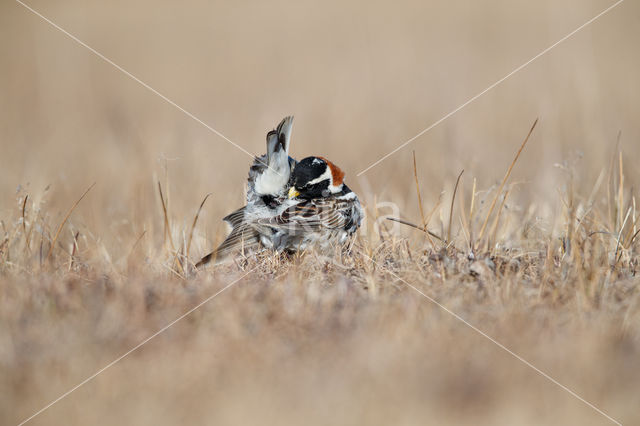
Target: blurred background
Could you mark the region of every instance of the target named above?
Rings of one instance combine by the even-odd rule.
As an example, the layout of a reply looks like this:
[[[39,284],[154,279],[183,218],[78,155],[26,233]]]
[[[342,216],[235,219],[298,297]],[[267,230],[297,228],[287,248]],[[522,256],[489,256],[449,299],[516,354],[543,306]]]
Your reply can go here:
[[[640,65],[640,6],[634,2],[625,2],[358,179],[357,173],[614,3],[604,0],[399,2],[228,2],[192,1],[178,4],[168,1],[30,1],[29,5],[247,150],[259,154],[264,152],[264,135],[286,114],[296,115],[291,153],[297,159],[313,154],[329,157],[346,171],[348,184],[366,199],[375,197],[407,207],[408,217],[417,214],[411,155],[415,149],[426,205],[432,204],[443,189],[450,190],[459,171],[464,168],[467,193],[474,177],[482,189],[498,183],[535,117],[541,120],[512,178],[520,183],[511,199],[542,204],[557,196],[558,163],[578,161],[579,182],[591,188],[615,150],[618,132],[626,159],[639,157]],[[226,231],[219,217],[243,203],[244,182],[251,158],[18,4],[7,0],[0,7],[0,62],[0,208],[13,210],[17,186],[27,186],[33,197],[50,184],[52,206],[62,212],[94,181],[90,202],[79,205],[78,213],[96,234],[112,233],[117,223],[161,218],[154,181],[168,182],[172,215],[191,217],[205,193],[212,193],[199,230],[210,238]],[[637,170],[630,166],[625,171],[635,180]]]
[[[578,195],[588,197],[601,173],[607,174],[619,143],[627,189],[640,179],[636,162],[640,154],[640,3],[626,1],[359,178],[358,173],[614,3],[610,0],[514,1],[236,1],[31,1],[27,4],[251,153],[263,154],[266,134],[286,115],[295,114],[291,156],[325,155],[346,171],[346,181],[370,208],[382,200],[398,205],[402,216],[416,221],[419,216],[413,177],[413,150],[427,211],[444,191],[445,206],[459,172],[465,170],[462,192],[468,205],[474,178],[480,194],[499,183],[535,118],[540,120],[512,175],[508,208],[533,212],[541,226],[567,225],[560,213],[569,173]],[[7,325],[0,329],[1,415],[9,424],[25,418],[235,278],[215,272],[192,281],[176,279],[166,268],[171,252],[161,250],[163,218],[156,184],[163,183],[176,242],[183,238],[205,193],[211,193],[197,226],[192,255],[205,254],[227,230],[220,218],[243,204],[249,157],[19,4],[9,0],[0,3],[0,224],[20,237],[20,211],[25,194],[31,230],[50,238],[67,211],[89,185],[97,184],[75,210],[58,243],[67,250],[77,229],[82,240],[77,269],[56,246],[57,268],[49,274],[21,267],[37,264],[36,240],[12,266],[13,276],[0,276],[0,316]],[[281,273],[267,269],[201,310],[39,418],[39,422],[171,424],[215,420],[224,423],[330,423],[337,412],[345,423],[423,424],[425,419],[454,424],[601,424],[607,420],[430,304],[375,271],[355,278],[337,273],[329,278],[311,258]],[[461,280],[410,268],[406,273],[463,316],[605,410],[629,420],[638,418],[638,298],[636,278],[620,278],[621,291],[602,301],[571,281],[543,299],[541,288],[512,286],[506,277],[488,288]],[[597,272],[584,273],[586,283],[600,286],[610,273],[605,254]],[[559,240],[546,233],[533,243],[558,248]],[[127,262],[153,268],[161,274],[145,274],[127,269]],[[380,278],[382,298],[371,290]]]

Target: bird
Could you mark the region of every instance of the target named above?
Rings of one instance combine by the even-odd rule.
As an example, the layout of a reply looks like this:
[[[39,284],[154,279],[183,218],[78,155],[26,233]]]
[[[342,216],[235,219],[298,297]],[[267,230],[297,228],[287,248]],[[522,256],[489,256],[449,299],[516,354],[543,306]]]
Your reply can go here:
[[[214,259],[221,262],[230,252],[241,251],[248,253],[272,249],[277,252],[293,253],[313,247],[323,251],[342,245],[356,232],[365,215],[357,196],[344,182],[345,173],[336,165],[324,157],[316,156],[307,157],[299,162],[288,156],[291,122],[285,119],[278,128],[267,135],[267,154],[256,159],[250,169],[247,197],[247,205],[224,218],[232,227],[232,231],[219,247],[195,265],[199,267]],[[275,176],[266,165],[271,165],[283,175],[288,175],[288,181],[284,182],[283,176]],[[277,136],[280,147],[277,151],[271,141]]]

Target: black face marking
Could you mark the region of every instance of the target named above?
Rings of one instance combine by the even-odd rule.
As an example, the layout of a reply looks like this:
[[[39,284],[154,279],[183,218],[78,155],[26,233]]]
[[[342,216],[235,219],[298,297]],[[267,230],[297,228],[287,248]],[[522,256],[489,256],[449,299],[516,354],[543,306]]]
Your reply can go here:
[[[301,187],[322,175],[327,170],[327,165],[325,162],[314,157],[307,157],[300,161],[299,161],[294,170],[291,177],[293,183],[297,185],[296,188]]]
[[[274,208],[278,206],[278,204],[276,201],[275,197],[271,195],[263,195],[261,198],[265,205],[270,208]]]
[[[325,197],[330,194],[329,188],[330,180],[323,180],[314,184],[308,184],[322,175],[327,170],[327,166],[326,162],[315,157],[307,157],[299,162],[295,167],[290,178],[290,184],[301,194],[297,197],[307,199]]]
[[[307,185],[301,188],[296,188],[300,193],[299,197],[302,198],[308,199],[324,197],[328,196],[331,193],[328,189],[329,183],[327,179],[312,185]]]

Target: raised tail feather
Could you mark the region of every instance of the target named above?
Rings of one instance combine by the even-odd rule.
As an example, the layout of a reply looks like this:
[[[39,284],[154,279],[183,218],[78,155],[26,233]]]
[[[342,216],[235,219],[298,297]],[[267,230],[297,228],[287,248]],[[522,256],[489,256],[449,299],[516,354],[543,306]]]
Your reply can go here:
[[[293,121],[293,117],[290,116],[283,119],[278,125],[276,129],[268,132],[266,139],[267,151],[264,155],[256,158],[249,171],[248,182],[247,203],[255,202],[254,196],[271,195],[281,195],[284,191],[290,177],[292,167],[290,158],[288,154]]]
[[[288,155],[289,149],[291,132],[293,124],[293,116],[287,116],[280,122],[275,130],[268,132],[267,137],[267,160],[270,167],[277,167],[280,162],[288,159]]]

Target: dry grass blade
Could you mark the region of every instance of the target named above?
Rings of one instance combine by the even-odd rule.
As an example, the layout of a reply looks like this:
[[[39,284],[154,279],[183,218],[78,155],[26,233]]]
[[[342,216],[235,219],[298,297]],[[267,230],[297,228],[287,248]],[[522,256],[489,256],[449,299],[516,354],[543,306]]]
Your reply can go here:
[[[71,271],[73,267],[74,261],[78,246],[78,242],[77,242],[80,232],[78,231],[74,234],[73,239],[72,248],[69,262],[68,271]]]
[[[199,216],[204,205],[211,193],[208,193],[204,198],[201,203],[197,211],[192,224],[189,235],[186,248],[186,260],[188,263],[189,259],[189,253],[193,235]]]
[[[636,213],[636,200],[635,196],[632,195],[631,197],[632,201],[633,213],[632,212],[633,221],[632,226],[633,232],[636,232],[637,226],[638,217]],[[633,188],[631,192],[633,195]]]
[[[452,219],[455,200],[456,195],[460,181],[461,178],[464,172],[464,168],[458,176],[456,182],[453,193],[451,202],[449,218],[448,225],[448,229],[446,243],[450,243],[451,241]]]
[[[388,217],[385,219],[392,221],[405,225],[409,226],[427,234],[437,239],[442,242],[444,242],[442,238],[438,235],[427,229],[419,226],[412,223],[398,218]]]
[[[469,212],[469,221],[471,222],[473,218],[475,203],[476,193],[477,183],[477,179],[475,178],[474,177],[473,182],[471,196],[471,200]]]
[[[464,185],[465,181],[461,179],[459,189],[458,189],[461,193],[458,204],[460,213],[459,218],[460,225],[464,236],[467,243],[468,250],[471,251],[473,246],[471,243],[471,222],[468,216],[467,208],[465,202],[465,196]]]
[[[29,244],[28,236],[26,226],[26,207],[27,201],[29,197],[26,193],[23,203],[22,208],[22,226],[25,239],[25,242],[27,250],[30,251]]]
[[[419,183],[417,172],[417,166],[416,162],[415,149],[413,152],[413,166],[414,176],[416,188],[418,202],[422,223],[423,228],[426,229],[428,221],[424,214],[423,205]],[[431,239],[429,233],[426,233],[427,237],[431,245],[435,248],[435,244]]]
[[[632,222],[627,232],[626,232],[621,240],[624,248],[628,248],[630,245],[631,240],[630,239],[631,235],[636,231],[635,228],[636,217],[634,216],[633,207],[630,207],[629,210],[631,212],[631,216]]]
[[[622,223],[616,239],[616,246],[614,256],[614,262],[612,266],[614,269],[619,260],[618,253],[619,249],[620,251],[620,256],[622,256],[622,252],[621,248],[624,248],[621,244],[622,231],[624,228],[631,212],[631,206],[627,211],[627,212]]]
[[[615,149],[611,156],[608,173],[607,184],[607,205],[609,222],[612,227],[614,226],[614,214],[612,210],[612,206],[611,191],[613,185],[612,183],[614,167],[616,154],[619,150],[619,148],[621,137],[621,131],[618,131],[616,142]]]
[[[69,210],[63,220],[60,224],[57,230],[49,248],[45,261],[48,261],[51,256],[57,240],[59,236],[62,229],[72,213],[81,201],[87,194],[96,184],[95,181],[81,196],[73,205]]]
[[[495,241],[497,232],[498,225],[501,215],[503,209],[509,194],[509,188],[505,192],[503,199],[497,212],[493,223],[491,229],[490,234],[490,238],[487,239],[487,252],[490,248],[490,241]]]
[[[136,240],[133,245],[127,257],[128,258],[131,256],[138,244],[142,239],[145,235],[147,231],[145,229]]]
[[[619,170],[618,193],[618,225],[622,224],[623,220],[624,202],[624,178],[623,167],[622,152],[620,149],[619,154]],[[621,233],[624,226],[625,225],[621,225],[619,231]]]
[[[619,224],[622,223],[622,216],[624,209],[624,171],[622,167],[622,149],[618,154],[618,214]],[[619,230],[622,231],[622,225]]]
[[[438,200],[431,210],[429,212],[426,217],[426,223],[429,224],[433,215],[438,209],[440,206],[442,202],[443,193],[440,193]],[[429,240],[434,247],[435,249],[435,246],[431,240]],[[443,242],[442,239],[438,238]],[[426,225],[425,228],[426,230]]]
[[[475,245],[473,233],[473,226],[474,212],[477,184],[477,179],[474,177],[473,182],[471,196],[468,224],[469,242],[470,246],[469,247],[469,251],[473,252]]]
[[[157,184],[162,207],[163,211],[164,227],[163,236],[165,245],[166,244],[167,238],[167,234],[169,234],[169,240],[171,248],[175,251],[170,233],[169,223],[166,205],[161,185],[161,184],[158,180]]]
[[[507,171],[494,197],[486,217],[481,228],[480,232],[478,236],[478,241],[482,240],[485,231],[490,217],[495,207],[497,200],[501,193],[520,155],[528,141],[532,133],[538,122],[538,118],[536,118],[526,137],[521,145]]]
[[[177,263],[181,271],[184,273],[183,267],[181,263],[178,259],[178,254],[175,249],[172,238],[170,228],[167,209],[160,182],[158,180],[158,188],[162,206],[163,210],[164,222],[164,232],[165,244],[168,239],[171,250],[174,254],[174,258],[173,263]],[[173,270],[172,268],[169,269]]]
[[[627,249],[630,248],[633,243],[633,242],[638,235],[639,233],[640,235],[640,229],[638,229],[630,239],[628,243]]]
[[[422,201],[421,194],[418,177],[417,174],[417,169],[415,151],[414,149],[413,154],[413,164],[414,176],[417,194],[419,208],[422,221],[423,227],[426,227],[425,217],[423,209],[423,205]]]

